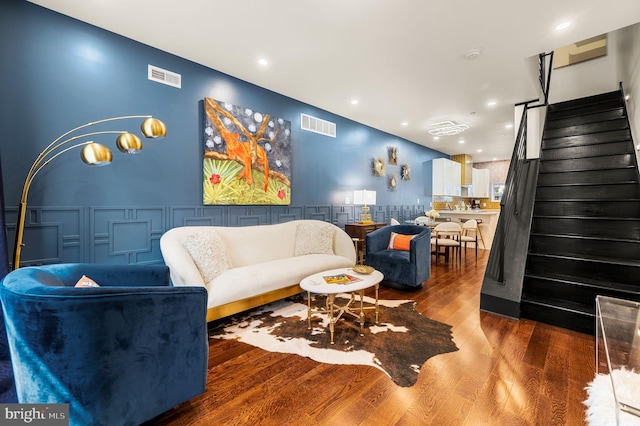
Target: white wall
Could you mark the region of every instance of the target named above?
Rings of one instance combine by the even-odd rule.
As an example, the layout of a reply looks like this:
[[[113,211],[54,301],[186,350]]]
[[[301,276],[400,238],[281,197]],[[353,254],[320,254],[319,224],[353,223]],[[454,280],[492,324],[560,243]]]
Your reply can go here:
[[[619,83],[622,82],[625,94],[630,96],[627,105],[632,134],[636,146],[640,146],[640,23],[623,28],[608,34],[607,39],[608,50],[606,56],[577,64],[553,70],[552,77],[549,103],[554,103],[612,91],[619,90]],[[636,155],[640,162],[640,151],[636,150]]]
[[[546,107],[528,109],[527,115],[527,150],[525,155],[527,159],[539,159],[544,127],[544,121],[546,114]],[[521,120],[524,107],[522,104],[514,108],[514,123],[517,123],[514,127],[514,140],[517,140],[517,136]]]
[[[618,31],[618,65],[616,75],[619,81],[623,82],[623,87],[625,94],[631,96],[627,102],[627,110],[631,127],[632,135],[637,147],[640,143],[640,23],[627,27]],[[635,154],[640,157],[638,149]]]
[[[603,57],[597,58],[576,64],[552,70],[550,89],[549,103],[555,103],[594,95],[608,92],[618,90],[619,81],[616,73],[618,53],[617,44],[618,32],[608,33],[607,40],[607,55]]]

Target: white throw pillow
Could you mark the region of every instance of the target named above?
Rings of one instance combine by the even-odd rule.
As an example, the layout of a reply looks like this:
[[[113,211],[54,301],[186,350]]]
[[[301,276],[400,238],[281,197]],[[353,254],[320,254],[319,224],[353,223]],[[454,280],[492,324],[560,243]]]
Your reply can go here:
[[[310,254],[334,254],[333,246],[334,234],[335,230],[332,225],[328,224],[314,223],[302,223],[297,225],[294,253],[295,257]]]
[[[203,282],[207,283],[226,271],[232,268],[231,262],[226,252],[224,244],[216,230],[212,229],[208,229],[198,234],[193,234],[184,236],[181,241],[183,245],[190,255],[203,278]]]

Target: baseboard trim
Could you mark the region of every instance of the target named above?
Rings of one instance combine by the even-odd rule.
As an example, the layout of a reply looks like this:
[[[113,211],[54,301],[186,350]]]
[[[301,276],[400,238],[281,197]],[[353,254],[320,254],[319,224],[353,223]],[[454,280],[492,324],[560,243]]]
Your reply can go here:
[[[485,294],[481,294],[480,303],[480,310],[483,311],[496,314],[514,319],[520,319],[520,303],[514,301],[508,300]]]

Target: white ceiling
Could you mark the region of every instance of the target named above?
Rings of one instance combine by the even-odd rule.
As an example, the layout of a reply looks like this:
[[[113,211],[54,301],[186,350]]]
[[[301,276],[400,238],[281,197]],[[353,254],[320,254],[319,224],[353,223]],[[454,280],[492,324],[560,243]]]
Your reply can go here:
[[[513,131],[504,127],[513,121],[513,104],[538,97],[534,81],[525,66],[525,59],[561,46],[640,22],[640,0],[538,0],[529,2],[509,0],[306,0],[181,0],[29,0],[40,5],[342,116],[449,154],[470,154],[475,162],[510,158],[514,140]],[[427,131],[430,125],[443,119],[468,124],[471,128],[459,136],[443,137],[436,142]],[[472,61],[463,58],[469,49],[480,49],[481,55]],[[573,25],[563,31],[556,31],[555,27],[566,20]],[[258,58],[268,58],[268,66],[259,66]],[[498,103],[493,108],[486,105],[491,99]],[[350,104],[353,98],[360,100],[357,105]]]

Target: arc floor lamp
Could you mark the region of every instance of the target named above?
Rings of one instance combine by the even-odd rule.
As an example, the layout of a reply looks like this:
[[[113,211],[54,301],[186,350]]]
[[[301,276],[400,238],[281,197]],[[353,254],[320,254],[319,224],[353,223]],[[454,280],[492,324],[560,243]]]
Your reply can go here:
[[[25,180],[18,210],[14,248],[13,269],[18,269],[20,265],[21,250],[24,245],[23,240],[27,203],[29,189],[36,175],[56,158],[61,155],[76,148],[81,148],[80,157],[85,164],[92,166],[99,166],[111,164],[112,156],[110,149],[92,140],[82,140],[89,137],[110,134],[118,134],[116,145],[121,152],[128,154],[137,154],[142,148],[142,143],[139,137],[132,133],[122,130],[107,130],[76,134],[81,130],[102,123],[132,119],[144,119],[141,125],[141,132],[147,138],[157,138],[166,136],[166,127],[162,121],[147,115],[135,115],[109,118],[85,124],[68,131],[57,138],[42,150],[31,166]],[[83,141],[74,143],[79,140]]]

